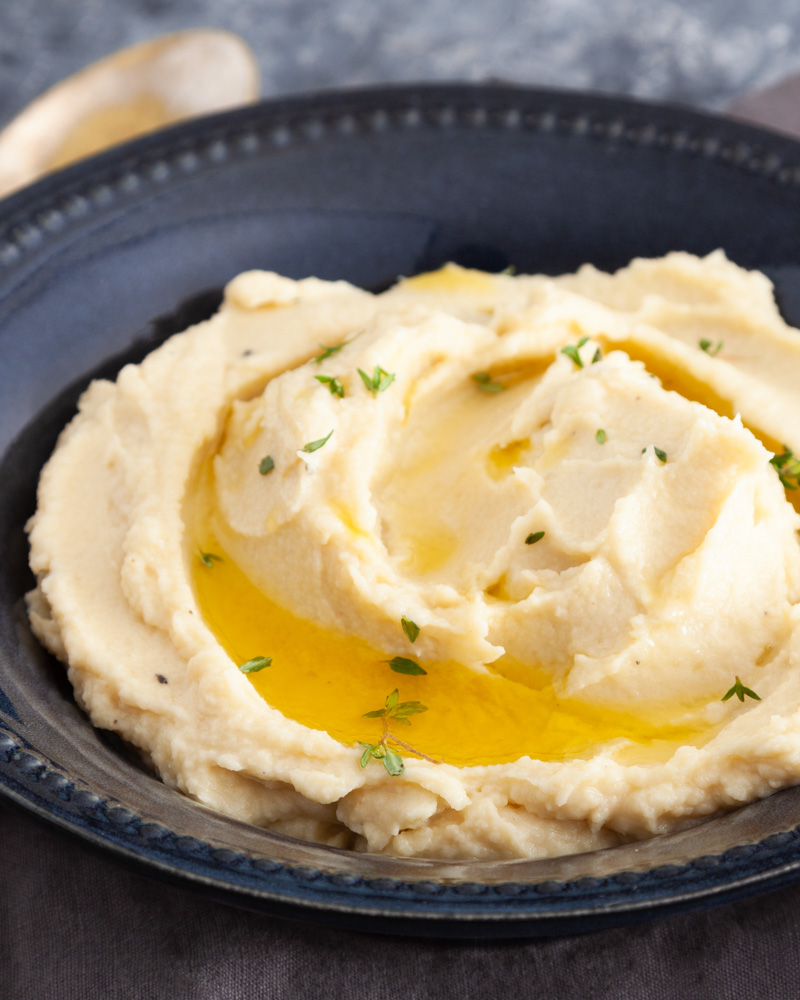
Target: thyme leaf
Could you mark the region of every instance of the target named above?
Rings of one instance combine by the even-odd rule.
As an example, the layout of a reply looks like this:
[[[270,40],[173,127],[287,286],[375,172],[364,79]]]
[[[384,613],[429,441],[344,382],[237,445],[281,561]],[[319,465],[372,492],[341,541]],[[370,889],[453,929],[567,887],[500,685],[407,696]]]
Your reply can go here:
[[[781,482],[786,489],[797,489],[800,484],[800,461],[794,455],[793,451],[783,444],[784,452],[773,456],[769,461],[772,466],[776,469]]]
[[[506,386],[498,382],[493,381],[491,374],[486,371],[472,373],[472,378],[477,384],[479,389],[484,392],[489,394],[498,393],[505,390]]]
[[[406,636],[413,645],[420,633],[420,628],[416,623],[405,617],[401,617],[401,627]]]
[[[583,368],[584,366],[576,345],[568,345],[562,348],[560,352],[570,358],[578,368]]]
[[[394,744],[410,753],[434,763],[442,762],[420,751],[391,733],[389,729],[389,722],[411,725],[408,716],[427,711],[427,707],[416,701],[399,702],[399,689],[395,689],[386,699],[384,708],[362,714],[366,718],[381,718],[383,722],[383,735],[377,743],[368,743],[359,740],[359,745],[365,748],[360,756],[360,767],[365,768],[372,759],[380,760],[389,776],[400,776],[404,771],[405,765],[402,757],[390,743]]]
[[[385,391],[395,379],[395,373],[388,373],[379,366],[376,365],[371,376],[359,368],[358,372],[366,388],[375,396],[379,393]]]
[[[331,394],[340,398],[344,398],[345,392],[344,387],[338,378],[330,376],[320,375],[315,375],[314,378],[321,383],[327,385]]]
[[[531,533],[526,537],[525,542],[526,545],[531,545],[536,543],[542,539],[545,535],[545,531],[540,531]]]
[[[653,445],[654,451],[657,458],[663,463],[667,463],[667,455],[665,451]],[[646,445],[642,450],[642,455],[648,450]]]
[[[259,472],[262,476],[266,475],[274,469],[274,459],[268,455],[261,459],[259,466]]]
[[[210,569],[214,569],[214,561],[222,562],[223,561],[222,557],[213,553],[200,550],[198,550],[199,557],[204,566]]]
[[[334,433],[333,428],[325,437],[308,443],[303,446],[301,450],[306,453],[312,453],[323,447]]]
[[[751,689],[743,685],[737,674],[734,684],[720,700],[724,702],[735,695],[743,703],[746,696],[756,700],[761,700],[760,696]]]
[[[428,672],[424,669],[415,661],[406,657],[396,656],[386,662],[394,672],[409,675],[426,675]]]
[[[243,673],[247,674],[251,673],[258,672],[267,667],[271,666],[272,662],[272,657],[257,656],[240,665],[238,669]]]
[[[568,345],[562,348],[560,352],[570,358],[578,368],[583,368],[584,365],[579,353],[579,349],[589,340],[589,336],[583,336],[577,343],[577,345]]]
[[[322,349],[321,353],[313,358],[313,362],[319,364],[328,358],[340,351],[349,341],[345,340],[338,344],[330,346],[319,344]]]
[[[402,758],[398,753],[388,747],[384,747],[383,766],[390,776],[398,776],[402,774],[405,766]]]

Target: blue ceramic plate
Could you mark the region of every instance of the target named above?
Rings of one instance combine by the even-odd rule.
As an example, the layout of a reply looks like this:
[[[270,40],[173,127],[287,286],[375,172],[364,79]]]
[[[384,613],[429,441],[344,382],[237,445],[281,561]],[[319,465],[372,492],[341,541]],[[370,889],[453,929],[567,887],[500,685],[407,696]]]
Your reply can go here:
[[[774,279],[787,320],[800,322],[800,144],[696,112],[599,97],[501,86],[401,86],[280,100],[198,121],[146,138],[47,178],[0,204],[0,665],[0,790],[14,802],[129,864],[244,907],[358,928],[410,934],[528,936],[569,933],[702,906],[779,886],[800,878],[800,789],[791,789],[685,832],[602,852],[535,862],[449,863],[354,854],[299,842],[224,818],[169,789],[148,774],[114,738],[93,728],[74,702],[62,668],[31,639],[21,599],[31,584],[23,525],[34,509],[37,475],[90,376],[107,375],[216,308],[223,284],[241,270],[262,267],[299,277],[311,274],[373,288],[451,260],[492,270],[564,272],[588,260],[605,269],[679,248],[702,254],[721,246],[741,265],[763,269]]]

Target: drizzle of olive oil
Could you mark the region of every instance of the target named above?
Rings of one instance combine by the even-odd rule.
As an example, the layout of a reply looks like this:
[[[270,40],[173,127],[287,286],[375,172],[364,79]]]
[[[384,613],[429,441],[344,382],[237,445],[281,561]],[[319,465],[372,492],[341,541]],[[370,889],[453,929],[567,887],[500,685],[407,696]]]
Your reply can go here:
[[[263,595],[207,531],[198,549],[223,556],[210,570],[196,557],[192,558],[193,581],[201,612],[220,643],[237,666],[256,656],[272,656],[272,666],[247,677],[272,708],[310,728],[325,731],[347,746],[380,738],[381,721],[363,718],[363,713],[383,707],[387,695],[397,687],[403,700],[419,700],[429,708],[397,735],[430,756],[458,766],[498,764],[528,756],[549,762],[590,755],[598,746],[622,737],[647,750],[647,759],[668,757],[680,744],[704,742],[711,733],[670,724],[668,718],[644,720],[632,714],[608,710],[572,699],[559,699],[546,673],[501,660],[484,674],[453,662],[425,662],[426,676],[397,675],[385,662],[398,653],[410,656],[397,621],[398,643],[391,651],[378,651],[360,639],[334,632],[298,618]]]
[[[491,478],[497,480],[511,472],[515,466],[519,464],[521,456],[530,446],[529,439],[513,440],[504,446],[498,445],[491,448],[488,456],[487,471]]]
[[[433,572],[444,566],[456,552],[458,548],[458,537],[451,531],[443,520],[431,516],[423,517],[414,517],[406,511],[403,527],[407,550],[407,555],[403,562],[404,568],[412,574],[425,575]]]
[[[688,372],[680,366],[638,343],[623,341],[610,342],[607,349],[623,350],[632,360],[642,362],[649,373],[656,376],[665,390],[677,392],[687,400],[698,402],[722,416],[729,418],[734,418],[734,408],[731,401],[721,396],[709,385]]]
[[[458,551],[459,533],[441,511],[446,505],[431,505],[430,498],[437,495],[441,482],[448,482],[453,496],[463,495],[472,488],[472,476],[480,463],[485,462],[486,472],[495,482],[508,476],[530,444],[529,440],[515,441],[505,445],[495,444],[497,428],[509,425],[529,380],[536,378],[546,369],[548,360],[538,358],[497,369],[505,391],[485,396],[473,380],[465,377],[445,392],[434,394],[419,404],[408,421],[406,432],[415,445],[400,455],[387,482],[378,489],[384,522],[393,528],[385,540],[391,553],[409,573],[424,576],[444,568]],[[475,466],[464,460],[465,450],[475,457]],[[487,409],[491,409],[494,419],[491,423],[486,418]]]
[[[664,389],[677,392],[688,400],[700,403],[720,415],[732,419],[735,414],[731,401],[719,395],[710,385],[687,372],[678,365],[660,356],[640,344],[624,341],[616,341],[608,347],[624,351],[633,360],[641,361],[649,373],[655,375],[660,381]],[[785,447],[764,431],[743,420],[743,426],[747,429],[773,454],[781,454]],[[800,512],[800,491],[786,489],[787,500]]]

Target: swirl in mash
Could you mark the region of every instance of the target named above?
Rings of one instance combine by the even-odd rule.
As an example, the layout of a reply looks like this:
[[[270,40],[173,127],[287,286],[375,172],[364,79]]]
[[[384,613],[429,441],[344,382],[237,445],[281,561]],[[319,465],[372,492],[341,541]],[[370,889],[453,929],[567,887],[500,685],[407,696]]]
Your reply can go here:
[[[800,452],[800,338],[782,322],[765,277],[743,271],[717,253],[702,260],[678,253],[606,276],[589,267],[563,278],[493,276],[451,268],[404,282],[377,298],[347,286],[251,272],[232,281],[219,315],[165,345],[140,367],[91,388],[44,475],[30,541],[38,585],[30,600],[33,628],[70,666],[71,679],[94,720],[146,749],[166,780],[224,812],[295,835],[389,853],[446,857],[531,857],[589,849],[676,828],[798,780],[800,769],[800,684],[798,680],[799,519],[769,459],[784,443]],[[199,612],[190,577],[193,537],[186,529],[187,496],[208,453],[213,456],[202,507],[223,550],[269,600],[316,626],[396,654],[401,617],[421,628],[411,653],[423,664],[451,662],[538,689],[544,675],[558,699],[686,726],[706,735],[648,759],[622,738],[606,740],[579,757],[465,767],[408,758],[402,779],[359,765],[355,748],[288,718],[258,695]],[[114,546],[119,558],[100,575],[116,614],[114,631],[92,622],[98,597],[80,583],[100,544]],[[58,498],[69,487],[94,496],[94,540],[75,546],[76,524],[57,525]],[[358,374],[379,368],[395,376],[384,392],[370,392]],[[762,700],[720,700],[738,675]],[[318,364],[304,364],[326,342],[345,345]],[[337,377],[345,390],[340,398],[313,375]],[[149,682],[155,655],[169,690]],[[135,471],[143,460],[153,472],[146,487]],[[258,466],[268,454],[275,468],[266,476]]]
[[[379,649],[390,649],[403,613],[423,630],[415,650],[425,659],[458,661],[480,669],[504,654],[553,674],[565,692],[620,706],[685,697],[711,698],[786,636],[800,575],[799,522],[762,444],[741,424],[662,387],[639,362],[614,347],[614,337],[631,335],[627,325],[607,310],[553,287],[534,286],[521,316],[472,323],[419,303],[404,290],[389,298],[375,321],[319,369],[344,373],[345,399],[321,390],[303,366],[274,379],[257,399],[235,404],[215,466],[217,529],[226,549],[264,591],[302,617],[365,638]],[[395,374],[395,385],[373,399],[356,373],[379,366]],[[492,372],[504,392],[481,397],[474,372]],[[324,448],[307,455],[297,445],[332,433]],[[583,368],[559,349],[588,336],[579,350]],[[264,481],[257,461],[271,453],[277,470]],[[545,534],[534,546],[524,540],[537,531]]]

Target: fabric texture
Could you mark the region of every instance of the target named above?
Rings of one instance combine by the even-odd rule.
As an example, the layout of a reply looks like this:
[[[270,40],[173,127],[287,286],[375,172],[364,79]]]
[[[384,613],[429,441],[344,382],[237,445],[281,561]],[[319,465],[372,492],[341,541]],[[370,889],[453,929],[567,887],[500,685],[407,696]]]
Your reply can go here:
[[[275,998],[291,1000],[424,1000],[522,998],[526,1000],[722,1000],[787,998],[800,995],[800,885],[742,902],[680,917],[557,940],[452,942],[362,934],[262,916],[203,899],[192,891],[165,884],[131,872],[4,804],[0,809],[3,851],[0,863],[0,988],[9,1000],[264,1000]]]
[[[577,937],[531,942],[452,942],[361,934],[258,915],[208,901],[193,892],[128,871],[97,852],[5,804],[0,806],[0,989],[9,1000],[228,1000],[243,998],[414,1000],[418,998],[557,998],[561,1000],[721,1000],[777,1000],[800,995],[800,885],[751,899],[691,914]],[[772,91],[737,102],[736,115],[800,133],[800,77],[794,77]]]

